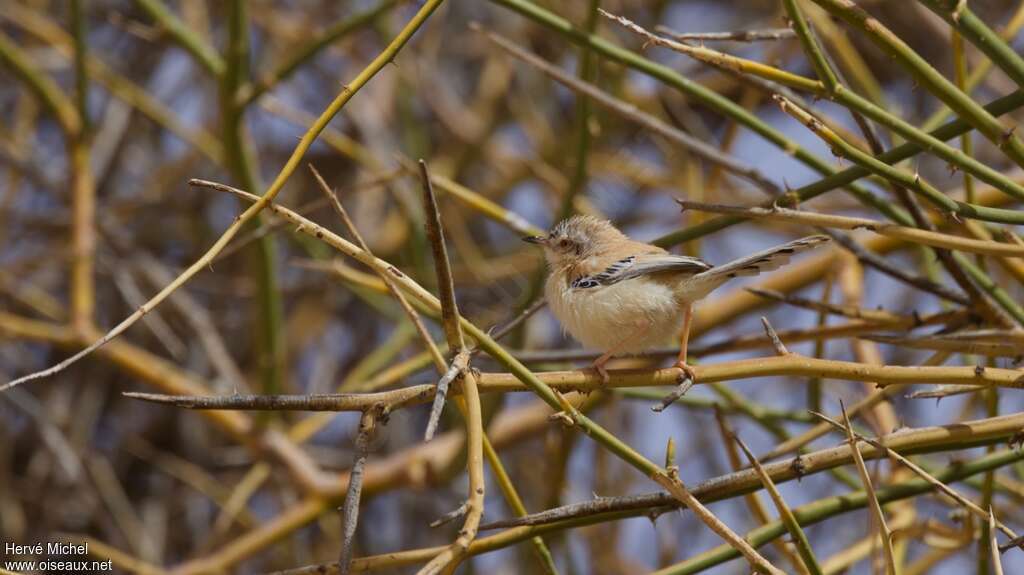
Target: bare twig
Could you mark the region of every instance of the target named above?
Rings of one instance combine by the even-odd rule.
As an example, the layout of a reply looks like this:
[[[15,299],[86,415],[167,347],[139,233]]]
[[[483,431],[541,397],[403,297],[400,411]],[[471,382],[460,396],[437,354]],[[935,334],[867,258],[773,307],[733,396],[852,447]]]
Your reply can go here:
[[[445,369],[445,364],[443,356],[437,347],[418,314],[389,275],[378,270],[374,270],[392,295],[398,302],[412,323],[439,371]],[[353,238],[363,251],[372,256],[372,253],[368,245],[363,238],[358,229],[334,191],[333,192],[314,165],[309,164],[309,168],[324,195],[340,218]]]
[[[353,547],[353,540],[358,521],[360,498],[362,486],[363,472],[367,458],[368,448],[376,427],[382,408],[372,408],[363,412],[360,420],[357,434],[354,443],[354,454],[353,463],[350,471],[348,487],[341,510],[342,534],[342,544],[339,559],[339,572],[345,575],[350,572]]]
[[[988,519],[989,549],[990,555],[989,560],[995,575],[1003,575],[1003,571],[1000,553],[1000,548],[997,542],[996,533],[996,520],[991,505],[988,510]]]
[[[443,228],[430,176],[425,161],[419,160],[419,166],[423,191],[423,201],[426,218],[427,235],[431,244],[439,290],[441,315],[449,349],[457,352],[449,372],[462,373],[462,385],[465,402],[467,465],[469,480],[466,515],[463,526],[454,542],[437,555],[419,571],[419,575],[431,575],[442,572],[452,573],[467,553],[469,546],[476,537],[484,508],[485,481],[483,471],[483,450],[484,436],[483,419],[476,375],[469,367],[470,356],[461,326]],[[439,419],[446,391],[439,382],[425,438],[430,439]]]
[[[736,435],[721,409],[715,408],[714,414],[725,451],[731,467],[734,472],[739,471],[745,467],[741,459],[739,447],[733,439]],[[808,571],[803,562],[797,554],[793,545],[786,541],[776,539],[773,543],[775,547],[783,557],[785,557],[798,575],[809,575]],[[768,525],[771,521],[768,512],[761,500],[757,491],[744,495],[747,506],[760,525]]]
[[[791,535],[805,567],[813,574],[820,575],[822,570],[814,554],[806,535],[776,486],[757,459],[737,434],[732,437],[741,449],[773,501],[783,523]]]
[[[833,228],[849,230],[865,229],[874,233],[928,246],[957,250],[986,255],[1017,257],[1024,256],[1024,246],[955,236],[925,229],[919,229],[871,219],[818,213],[784,208],[745,207],[703,203],[682,199],[675,199],[684,210],[695,210],[714,213],[739,215],[745,217],[813,226],[821,228]]]
[[[673,30],[665,26],[659,25],[654,29],[659,33],[679,41],[724,41],[747,42],[769,41],[793,38],[797,35],[792,29],[785,28],[720,32],[690,32],[684,33]]]
[[[450,384],[458,378],[464,375],[469,368],[469,355],[466,350],[462,350],[456,355],[447,371],[441,376],[436,385],[436,391],[428,420],[428,424],[424,436],[424,441],[430,441],[436,432]]]
[[[536,68],[558,82],[577,92],[585,95],[603,106],[678,145],[694,155],[725,170],[749,181],[771,197],[781,194],[781,188],[753,167],[724,152],[720,149],[677,129],[657,118],[640,110],[636,106],[615,98],[589,83],[571,76],[537,56],[524,50],[509,40],[493,32],[484,30],[485,37],[504,51]]]
[[[887,447],[880,441],[866,437],[856,432],[852,432],[856,440],[865,442],[880,450],[882,454],[897,461],[950,497],[983,520],[989,520],[989,513],[946,484],[940,481],[912,461]],[[823,414],[811,411],[813,415],[835,427],[839,431],[849,433],[845,425]],[[1016,533],[999,521],[998,528],[1011,538],[1017,538]]]
[[[790,353],[766,317],[762,315],[761,322],[766,334],[771,342],[775,351],[778,356],[785,356]]]
[[[443,515],[429,524],[430,527],[435,528],[446,524],[457,519],[464,517],[468,511],[468,502],[464,501],[459,507]]]
[[[888,574],[893,575],[897,573],[892,545],[892,534],[887,525],[884,513],[882,509],[859,447],[848,415],[845,406],[841,406],[843,417],[843,422],[851,452],[869,500],[872,513],[879,531],[883,550],[888,568]]]
[[[975,354],[996,357],[1019,357],[1024,355],[1024,345],[1017,336],[1018,342],[1011,339],[1000,341],[990,341],[966,339],[959,337],[955,333],[947,335],[937,336],[932,335],[912,337],[903,337],[878,334],[862,334],[859,338],[882,343],[915,349],[942,350],[968,354]]]
[[[239,231],[259,214],[281,190],[303,156],[329,122],[353,96],[390,62],[439,5],[442,0],[428,0],[417,12],[381,53],[370,63],[348,84],[341,89],[297,144],[285,165],[264,193],[227,228],[210,248],[171,283],[134,312],[88,346],[52,367],[24,376],[0,385],[0,392],[29,381],[49,377],[64,370],[119,336],[151,310],[160,304],[172,293],[209,265]]]
[[[839,244],[852,253],[864,264],[902,282],[947,300],[963,305],[968,306],[972,303],[970,297],[965,293],[933,281],[927,278],[909,273],[905,270],[891,263],[886,259],[864,247],[848,234],[832,230],[823,231]]]
[[[951,396],[972,393],[976,393],[987,388],[982,386],[962,385],[938,385],[931,389],[915,391],[905,395],[909,399],[940,399]]]
[[[695,384],[692,378],[685,374],[681,374],[681,380],[676,387],[670,393],[663,397],[659,404],[651,406],[652,411],[660,413],[686,394]]]
[[[1004,552],[1010,549],[1017,547],[1024,549],[1024,535],[1017,537],[998,547],[1000,552]]]
[[[379,393],[343,394],[265,395],[189,396],[180,396],[138,392],[123,392],[124,397],[156,403],[166,404],[187,409],[210,410],[304,411],[364,411],[376,404],[383,404],[392,409],[405,404],[429,402],[434,394],[434,385],[420,385]]]
[[[661,509],[679,507],[680,503],[666,492],[658,492],[614,497],[599,497],[592,500],[571,504],[521,517],[493,522],[484,525],[480,528],[488,530],[521,526],[538,526],[566,520],[576,520],[595,515],[641,510],[652,512]],[[809,453],[787,461],[764,464],[765,471],[776,484],[830,469],[836,466],[853,463],[853,456],[848,444]],[[723,484],[731,485],[730,493],[742,494],[762,487],[762,483],[752,468],[708,479],[693,486],[692,491],[702,502],[710,503],[724,498]],[[882,451],[872,448],[863,450],[862,454],[873,459],[885,457]],[[890,449],[898,449],[889,440],[898,440],[901,445],[904,432],[889,435],[885,441]],[[938,479],[955,469],[962,468],[963,463],[957,462],[950,467],[934,474]],[[1007,450],[1001,454],[1019,460],[1024,458],[1024,452],[1014,452]],[[922,480],[918,492],[931,491],[935,487]],[[849,494],[842,494],[837,499],[849,498]],[[833,459],[840,452],[843,457]],[[913,432],[924,432],[925,428]],[[868,504],[866,500],[860,506]]]

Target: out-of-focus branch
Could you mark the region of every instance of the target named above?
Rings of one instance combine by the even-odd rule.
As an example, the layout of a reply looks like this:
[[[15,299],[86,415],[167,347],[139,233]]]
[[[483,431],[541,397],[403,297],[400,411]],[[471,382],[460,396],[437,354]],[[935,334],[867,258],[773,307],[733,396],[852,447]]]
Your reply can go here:
[[[877,234],[907,241],[913,243],[986,255],[1020,257],[1024,256],[1024,246],[991,241],[979,240],[894,224],[870,219],[794,210],[780,207],[767,208],[759,207],[746,207],[701,203],[677,198],[677,202],[685,210],[694,210],[724,214],[734,214],[745,217],[813,226],[851,230],[865,229]]]
[[[376,6],[338,22],[320,31],[306,43],[299,47],[272,70],[254,81],[248,82],[240,87],[236,96],[238,108],[244,108],[288,78],[303,65],[307,64],[327,47],[352,33],[360,31],[397,5],[402,0],[381,0]]]
[[[158,23],[181,47],[187,51],[209,72],[215,77],[219,77],[223,74],[226,67],[225,61],[214,48],[192,30],[160,0],[135,0],[139,7]]]
[[[491,31],[483,30],[484,36],[494,44],[513,56],[529,64],[570,89],[591,99],[599,104],[682,147],[692,154],[720,167],[725,170],[749,181],[771,196],[775,196],[781,193],[780,188],[754,167],[746,164],[721,150],[679,130],[655,117],[640,110],[635,106],[615,98],[589,83],[571,76],[533,54],[524,50],[505,38]]]
[[[235,220],[209,249],[170,284],[166,286],[150,300],[104,335],[82,350],[54,366],[0,385],[1,391],[29,381],[50,376],[63,370],[120,335],[136,322],[149,310],[160,304],[174,291],[186,283],[200,271],[206,268],[242,228],[262,211],[266,206],[281,190],[319,134],[348,101],[397,55],[400,50],[440,4],[444,0],[428,0],[385,49],[353,79],[349,85],[344,86],[311,127],[302,137],[291,155],[263,196],[240,215]]]

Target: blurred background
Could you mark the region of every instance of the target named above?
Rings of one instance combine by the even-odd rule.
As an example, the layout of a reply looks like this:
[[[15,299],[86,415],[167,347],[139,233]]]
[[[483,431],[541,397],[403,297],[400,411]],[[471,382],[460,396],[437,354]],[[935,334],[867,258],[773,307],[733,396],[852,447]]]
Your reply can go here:
[[[317,115],[383,49],[421,6],[418,2],[0,0],[0,382],[54,365],[121,321],[203,254],[248,204],[230,195],[187,185],[190,177],[217,181],[262,194]],[[120,393],[315,393],[387,389],[437,380],[408,319],[367,270],[266,213],[232,240],[216,261],[113,343],[60,374],[0,393],[0,541],[29,544],[62,535],[91,541],[94,556],[120,558],[118,570],[264,572],[335,560],[341,537],[337,512],[359,414],[196,412],[132,401]],[[691,93],[593,51],[505,2],[443,2],[392,62],[351,99],[304,156],[338,193],[373,252],[436,293],[414,162],[423,157],[436,177],[461,312],[485,330],[513,318],[540,294],[544,259],[519,237],[575,212],[606,216],[636,239],[649,241],[715,216],[679,209],[675,197],[743,206],[765,202],[766,190],[600,103],[589,100],[470,29],[474,22],[556,67],[756,170],[776,191],[805,186],[824,174]],[[668,437],[675,439],[681,478],[690,485],[732,471],[710,403],[722,403],[729,422],[757,454],[810,427],[808,405],[834,413],[872,391],[861,383],[774,377],[695,387],[684,402],[656,415],[649,408],[665,390],[646,397],[616,392],[593,395],[593,418],[651,459],[661,462]],[[397,410],[372,441],[355,553],[359,556],[448,544],[460,522],[430,529],[429,523],[460,505],[466,490],[460,416],[448,407],[438,439],[423,445],[428,406]],[[659,25],[684,33],[787,28],[781,1],[596,1],[526,4],[671,70],[740,107],[831,169],[847,168],[819,138],[772,103],[772,88],[645,42],[594,11],[596,5],[653,31]],[[531,394],[486,395],[491,439],[530,512],[590,499],[656,491],[656,485],[577,432],[551,421]],[[543,537],[562,573],[639,573],[676,563],[722,543],[689,513],[669,512],[556,531]],[[809,3],[800,4],[849,86],[916,126],[927,125],[943,106],[867,37]],[[761,337],[760,314],[781,331],[845,322],[846,318],[768,300],[729,312],[746,282],[736,281],[698,307],[694,357],[699,363],[772,355],[770,345],[737,350],[730,342]],[[804,298],[905,315],[946,311],[952,305],[845,256],[823,259],[816,279],[793,287]],[[965,527],[949,503],[924,495],[896,522],[908,567],[930,554],[942,556],[919,573],[981,572],[978,541],[950,536]],[[1021,411],[1021,394],[1008,390],[924,400],[895,395],[864,429],[879,433]],[[949,25],[918,2],[858,2],[950,80],[956,75]],[[674,249],[718,264],[814,231],[806,227],[752,221],[686,242]],[[501,340],[538,371],[586,366],[546,308]],[[814,341],[790,342],[793,352],[859,362],[872,352],[887,364],[920,365],[932,352],[844,338]],[[823,560],[851,551],[871,533],[868,510],[859,509],[806,529],[816,555]],[[811,77],[815,75],[796,37],[762,42],[706,41],[707,46]],[[344,235],[345,230],[303,164],[275,200]],[[525,542],[469,559],[461,572],[540,573],[534,550]],[[829,473],[779,485],[793,507],[852,490]],[[995,506],[1002,521],[1020,527],[1023,467],[1001,469]],[[945,192],[960,193],[965,178],[937,158],[921,154],[903,163]],[[957,284],[919,249],[885,254],[890,263],[951,287]],[[1017,25],[1018,2],[975,0],[970,6],[995,31]],[[837,189],[801,206],[814,211],[880,218]],[[738,496],[710,507],[740,534],[760,524]],[[993,67],[970,94],[982,104],[1015,91],[1017,84]],[[847,110],[807,95],[806,103],[852,139],[863,136]],[[973,136],[974,157],[1014,177],[1020,176],[993,143]],[[835,565],[852,573],[880,573],[870,545]],[[489,472],[484,523],[512,516]],[[782,412],[774,432],[736,408],[736,399]],[[985,454],[981,446],[922,457],[935,468]],[[986,269],[1020,302],[1020,283],[991,261]],[[984,66],[985,56],[969,45],[961,50],[967,75]],[[1002,556],[1005,573],[1024,572],[1024,554],[1013,549]],[[669,365],[663,356],[622,359],[613,366]],[[747,564],[732,560],[707,573],[748,573]],[[865,189],[894,204],[886,186],[863,179]],[[896,464],[869,464],[884,485]],[[503,369],[481,354],[472,365],[484,372]],[[842,437],[827,433],[809,447],[837,446]],[[947,365],[988,361],[955,353]],[[885,149],[902,142],[883,131]],[[962,489],[979,498],[980,481]],[[1010,357],[989,364],[1013,368]]]

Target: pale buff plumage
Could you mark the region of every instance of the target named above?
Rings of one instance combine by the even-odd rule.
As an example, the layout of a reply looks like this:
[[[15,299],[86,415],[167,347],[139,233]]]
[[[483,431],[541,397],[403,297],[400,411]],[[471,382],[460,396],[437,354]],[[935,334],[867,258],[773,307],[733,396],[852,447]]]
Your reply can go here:
[[[575,216],[560,223],[547,235],[523,239],[544,246],[550,274],[545,287],[546,300],[566,331],[585,346],[605,352],[594,364],[603,377],[608,377],[603,366],[614,355],[640,352],[663,343],[682,330],[682,338],[677,365],[692,377],[693,373],[686,363],[686,346],[693,303],[701,299],[730,278],[773,270],[786,263],[791,255],[813,248],[828,240],[826,236],[811,236],[763,251],[716,268],[697,258],[674,255],[659,247],[630,239],[605,220],[588,216]]]

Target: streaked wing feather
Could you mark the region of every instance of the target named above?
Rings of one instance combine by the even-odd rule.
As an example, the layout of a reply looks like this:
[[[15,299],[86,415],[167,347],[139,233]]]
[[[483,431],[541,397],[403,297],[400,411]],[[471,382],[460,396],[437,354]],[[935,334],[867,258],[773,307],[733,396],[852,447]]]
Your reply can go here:
[[[642,254],[627,257],[617,261],[600,272],[578,278],[572,282],[572,288],[589,288],[613,284],[638,277],[663,272],[687,272],[695,274],[711,269],[710,265],[699,258],[670,254]]]
[[[767,249],[723,265],[714,267],[699,275],[706,276],[725,277],[752,276],[777,269],[789,261],[791,256],[814,248],[830,240],[828,236],[816,235],[803,238],[778,246]]]

